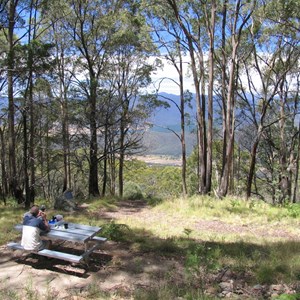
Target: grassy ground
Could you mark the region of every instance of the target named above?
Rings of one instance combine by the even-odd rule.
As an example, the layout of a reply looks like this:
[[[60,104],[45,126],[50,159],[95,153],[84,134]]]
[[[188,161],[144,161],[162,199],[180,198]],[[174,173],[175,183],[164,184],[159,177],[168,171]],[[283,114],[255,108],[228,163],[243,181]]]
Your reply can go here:
[[[141,202],[119,203],[115,200],[105,199],[89,202],[86,208],[73,213],[56,212],[64,214],[68,221],[103,226],[103,235],[118,242],[131,256],[131,273],[143,275],[150,260],[156,258],[160,264],[168,265],[165,270],[151,275],[153,284],[144,288],[137,287],[124,294],[117,292],[119,299],[213,299],[221,297],[232,299],[265,299],[273,297],[275,299],[299,299],[300,285],[300,258],[299,254],[300,238],[299,220],[300,205],[287,205],[283,207],[274,207],[262,202],[254,201],[247,202],[232,198],[223,200],[201,197],[169,200],[152,206],[143,206]],[[4,244],[17,236],[12,226],[19,222],[24,210],[9,205],[1,208],[0,215],[0,244]],[[91,299],[113,299],[111,292],[107,294],[94,282],[85,291],[85,295]],[[110,262],[116,268],[122,269],[124,262],[117,256]],[[221,284],[234,286],[226,293],[220,288]],[[275,292],[268,287],[277,286]],[[48,210],[48,217],[55,211]]]

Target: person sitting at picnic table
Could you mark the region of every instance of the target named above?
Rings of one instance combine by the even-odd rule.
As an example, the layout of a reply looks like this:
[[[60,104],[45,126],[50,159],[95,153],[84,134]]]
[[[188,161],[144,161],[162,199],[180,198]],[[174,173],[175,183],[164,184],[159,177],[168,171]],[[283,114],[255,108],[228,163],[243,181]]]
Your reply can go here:
[[[30,214],[25,214],[23,220],[22,237],[21,244],[25,250],[38,251],[50,247],[50,241],[42,240],[40,236],[40,232],[46,232],[50,231],[50,227],[45,217],[38,217],[40,211],[39,206],[33,205],[30,210]]]
[[[43,219],[48,222],[47,217],[45,210],[46,210],[46,206],[45,205],[41,205],[39,210],[38,217],[42,219]]]

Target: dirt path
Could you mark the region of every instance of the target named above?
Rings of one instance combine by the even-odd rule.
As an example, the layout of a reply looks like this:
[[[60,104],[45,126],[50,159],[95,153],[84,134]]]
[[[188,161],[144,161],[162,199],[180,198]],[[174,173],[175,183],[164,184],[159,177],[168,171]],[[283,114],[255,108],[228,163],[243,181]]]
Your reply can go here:
[[[177,275],[176,284],[180,284],[183,267],[182,261],[148,252],[144,253],[131,247],[126,244],[109,241],[104,244],[102,248],[93,255],[88,270],[80,266],[72,266],[68,263],[35,255],[21,256],[20,250],[13,252],[4,246],[0,247],[1,252],[0,261],[0,292],[5,293],[6,289],[13,289],[19,294],[23,295],[23,299],[65,299],[69,300],[92,299],[102,299],[99,295],[99,286],[102,292],[113,293],[117,291],[120,296],[111,299],[127,299],[135,289],[147,289],[158,284],[164,286],[165,274],[176,270]],[[140,219],[151,218],[172,224],[182,220],[173,220],[172,216],[150,213],[150,209],[143,201],[121,202],[118,210],[113,212],[104,211],[100,212],[98,217],[117,220],[125,216]],[[300,240],[288,232],[272,229],[265,231],[258,227],[231,226],[217,220],[208,222],[199,220],[195,220],[193,229],[227,233],[234,232],[251,232],[254,236],[263,234],[267,236],[276,234],[281,237]],[[62,245],[55,244],[59,248],[70,247],[75,254],[81,246],[66,243]],[[93,298],[95,287],[97,287],[97,297]],[[32,294],[40,296],[29,298]]]
[[[176,267],[176,262],[152,254],[138,253],[132,250],[125,244],[108,241],[101,248],[92,255],[88,270],[80,266],[71,266],[69,263],[54,259],[50,259],[33,254],[25,255],[20,251],[13,251],[4,246],[0,247],[1,254],[0,261],[1,272],[0,273],[0,290],[5,294],[5,290],[12,289],[18,294],[23,295],[24,299],[29,299],[31,294],[39,295],[37,299],[50,299],[54,298],[65,299],[91,299],[91,289],[96,285],[101,285],[101,290],[105,292],[115,292],[117,289],[126,298],[135,288],[146,288],[152,286],[153,274],[164,274],[170,268]],[[100,214],[104,218],[114,218],[118,219],[118,216],[126,214],[138,214],[148,209],[144,204],[137,202],[134,208],[130,202],[127,206],[122,204],[119,211],[115,213]],[[75,254],[79,250],[81,245],[68,243],[67,242],[62,245],[55,244],[56,251],[64,247],[72,250],[71,252]]]

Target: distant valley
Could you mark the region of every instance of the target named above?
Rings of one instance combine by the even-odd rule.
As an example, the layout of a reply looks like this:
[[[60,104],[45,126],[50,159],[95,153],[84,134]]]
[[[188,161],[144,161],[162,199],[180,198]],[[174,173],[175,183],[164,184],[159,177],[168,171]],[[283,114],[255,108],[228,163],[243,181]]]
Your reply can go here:
[[[181,156],[181,143],[178,137],[171,131],[174,131],[180,134],[180,114],[174,103],[168,101],[170,107],[166,109],[162,108],[157,109],[155,113],[151,118],[150,121],[154,126],[146,132],[144,136],[144,145],[146,149],[145,154],[146,155],[164,156],[173,157],[177,158]],[[187,155],[190,155],[196,143],[195,125],[191,125],[186,127],[186,141]],[[161,93],[164,97],[160,99],[165,101],[165,98],[169,98],[179,104],[179,96],[171,94]],[[186,111],[190,116],[190,123],[195,124],[195,109],[188,108]]]

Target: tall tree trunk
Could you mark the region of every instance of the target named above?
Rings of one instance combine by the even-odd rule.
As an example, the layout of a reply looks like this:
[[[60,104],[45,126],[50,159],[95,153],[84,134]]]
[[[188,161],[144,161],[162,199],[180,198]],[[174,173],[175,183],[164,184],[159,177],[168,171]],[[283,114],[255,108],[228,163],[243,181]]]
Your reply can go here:
[[[247,180],[246,195],[246,199],[247,201],[250,197],[251,195],[251,189],[254,175],[256,162],[256,158],[257,150],[259,142],[259,138],[257,138],[253,144],[251,150],[251,157],[249,171]]]
[[[119,179],[118,177],[119,181],[119,197],[123,197],[123,193],[124,187],[123,178],[124,162],[124,150],[121,149],[120,151],[119,162]]]
[[[0,126],[0,132],[1,150],[1,176],[1,187],[2,195],[5,202],[6,197],[8,194],[7,171],[6,173],[6,144],[4,136],[4,131]]]
[[[287,172],[287,157],[286,140],[285,131],[286,119],[285,112],[286,98],[284,90],[284,86],[285,80],[282,80],[279,86],[280,106],[280,118],[279,120],[280,134],[280,177],[286,178],[285,179],[287,184],[286,187],[281,185],[281,195],[280,204],[288,198],[291,200],[291,189],[290,185],[291,179],[288,175]]]
[[[213,94],[214,72],[214,46],[215,24],[216,6],[216,2],[213,0],[211,10],[210,24],[208,24],[208,30],[210,46],[209,53],[209,71],[208,94],[208,119],[207,142],[207,157],[206,178],[206,193],[211,193],[212,169],[212,153],[213,131]]]
[[[14,92],[13,82],[14,80],[14,61],[15,57],[14,40],[14,35],[16,12],[16,8],[18,4],[18,0],[9,0],[9,15],[8,38],[8,46],[7,69],[8,67],[7,76],[8,102],[8,130],[9,134],[8,138],[9,144],[9,189],[11,194],[17,199],[18,203],[20,203],[23,201],[22,196],[19,189],[19,184],[17,180],[16,161],[16,152],[15,129],[15,115]]]
[[[63,49],[60,52],[60,71],[59,69],[60,77],[60,95],[62,110],[62,127],[63,149],[63,171],[64,169],[63,176],[63,192],[70,188],[71,188],[71,184],[70,161],[70,150],[69,131],[68,108],[67,88],[65,81],[65,74],[64,70],[65,66],[64,59],[65,61]]]
[[[89,195],[96,196],[100,195],[99,191],[98,180],[98,154],[97,133],[96,110],[97,87],[97,80],[94,75],[90,73],[90,86],[89,109],[90,132],[90,153],[89,158],[90,156],[89,177]]]
[[[128,109],[127,102],[124,106],[123,111],[123,115],[121,119],[120,130],[120,145],[119,164],[119,189],[119,197],[123,197],[123,184],[124,186],[123,180],[125,152],[124,146],[126,130],[125,125],[126,120],[125,119],[128,113]]]
[[[35,40],[36,32],[36,10],[34,0],[32,0],[30,4],[29,24],[28,33],[28,55],[27,59],[28,77],[28,81],[25,96],[25,110],[28,108],[26,106],[28,102],[30,119],[29,126],[29,160],[27,156],[25,160],[29,162],[26,164],[25,177],[25,181],[28,180],[28,172],[27,167],[30,171],[30,184],[25,182],[25,187],[26,193],[25,204],[26,208],[29,208],[31,203],[34,203],[35,193],[35,116],[35,112],[33,98],[33,50],[32,48],[34,44],[31,42]],[[26,142],[24,149],[27,148],[27,130],[26,128],[24,135],[24,144]],[[25,125],[27,129],[27,124],[24,121],[24,127]],[[25,111],[25,117],[28,112]]]
[[[298,190],[298,186],[299,170],[300,152],[300,122],[299,120],[298,129],[298,142],[296,158],[295,165],[295,171],[294,184],[294,188],[293,193],[292,202],[295,203],[297,202]]]
[[[111,153],[109,158],[110,172],[110,192],[113,197],[116,193],[116,161],[115,154],[113,153]]]
[[[181,123],[180,121],[181,127],[181,134],[180,138],[181,144],[182,168],[181,167],[182,188],[182,193],[183,197],[186,197],[187,193],[186,171],[187,167],[186,156],[186,150],[185,129],[185,106],[184,89],[183,68],[183,63],[181,51],[180,46],[180,42],[178,38],[177,39],[177,47],[179,58],[179,65],[178,72],[179,76],[180,98],[180,113]]]
[[[226,116],[227,112],[226,103],[227,79],[226,68],[227,63],[226,52],[226,29],[227,11],[227,7],[228,1],[226,0],[223,2],[222,19],[222,45],[221,47],[222,51],[221,72],[221,83],[222,89],[221,93],[222,103],[222,134],[223,138],[222,157],[222,164],[221,175],[223,174],[225,165],[226,157],[227,134],[226,127]],[[221,181],[221,177],[220,175],[220,179]]]
[[[24,138],[23,145],[23,159],[24,175],[25,195],[25,208],[28,209],[29,209],[30,205],[30,193],[29,184],[28,165],[28,144],[27,125],[27,109],[25,105],[23,112],[23,140]]]
[[[235,6],[231,27],[231,58],[229,72],[228,88],[227,92],[226,101],[226,113],[224,113],[225,121],[223,119],[223,123],[225,126],[225,131],[226,141],[223,145],[227,151],[223,150],[225,155],[223,165],[223,169],[218,190],[218,196],[223,197],[227,194],[230,176],[233,160],[234,142],[235,118],[234,114],[235,106],[235,98],[236,80],[238,52],[238,48],[239,46],[243,28],[246,25],[252,14],[255,6],[256,1],[253,1],[252,6],[248,13],[241,18],[240,14],[242,9],[243,5],[241,0],[237,0]],[[225,26],[226,17],[228,1],[224,0],[223,9],[223,26]],[[222,43],[225,36],[225,31],[223,31]],[[225,51],[225,47],[221,50]],[[221,67],[225,68],[225,64]],[[223,85],[222,88],[226,88]],[[223,95],[225,94],[223,90]],[[223,80],[225,81],[225,77]]]
[[[225,155],[224,168],[222,174],[218,192],[218,196],[223,197],[227,195],[228,189],[230,173],[232,165],[233,156],[234,140],[234,121],[235,123],[234,114],[234,91],[236,59],[237,52],[238,42],[234,41],[235,37],[232,37],[233,49],[231,59],[231,64],[229,78],[226,107],[226,120],[225,124],[226,128],[226,142],[227,140],[226,147]]]
[[[104,136],[104,150],[103,157],[104,155],[103,170],[102,189],[102,194],[103,198],[106,194],[107,180],[108,159],[108,121],[106,121],[104,127],[105,125]]]

